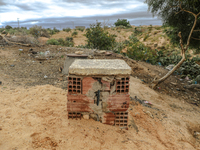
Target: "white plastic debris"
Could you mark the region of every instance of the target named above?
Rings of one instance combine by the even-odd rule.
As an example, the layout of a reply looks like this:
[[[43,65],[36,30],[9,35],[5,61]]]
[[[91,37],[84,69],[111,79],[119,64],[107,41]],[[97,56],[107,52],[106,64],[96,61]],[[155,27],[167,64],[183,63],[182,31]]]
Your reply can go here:
[[[49,77],[45,75],[44,78],[45,78]]]
[[[170,64],[172,65],[168,65],[165,69],[170,70],[172,70],[174,66],[174,64]]]

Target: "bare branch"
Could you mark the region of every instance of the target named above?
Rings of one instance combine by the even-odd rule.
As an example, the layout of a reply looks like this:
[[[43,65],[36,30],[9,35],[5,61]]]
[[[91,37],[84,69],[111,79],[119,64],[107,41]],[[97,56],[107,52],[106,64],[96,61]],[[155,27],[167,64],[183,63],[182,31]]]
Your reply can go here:
[[[194,30],[194,32],[196,32],[200,31],[200,30]]]
[[[200,40],[200,39],[192,37],[191,38],[196,40]]]
[[[183,41],[182,36],[180,31],[178,34],[178,35],[180,39],[180,43],[181,49],[182,50],[181,53],[182,55],[184,51],[185,52],[184,46],[183,45]]]
[[[192,34],[197,22],[197,15],[193,16],[195,17],[195,20],[193,26],[191,30],[188,38],[187,43],[185,50],[187,50],[188,49],[191,37]]]

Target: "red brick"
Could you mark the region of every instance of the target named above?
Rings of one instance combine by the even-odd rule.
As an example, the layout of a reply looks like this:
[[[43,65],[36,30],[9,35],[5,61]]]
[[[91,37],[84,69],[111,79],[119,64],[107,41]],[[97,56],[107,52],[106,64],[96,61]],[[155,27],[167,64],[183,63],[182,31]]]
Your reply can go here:
[[[88,92],[92,87],[95,82],[99,82],[91,77],[84,77],[82,81],[82,94],[87,94]]]
[[[118,95],[110,95],[108,98],[107,102],[108,106],[107,108],[111,111],[127,111],[128,107],[129,107],[130,99],[129,94],[122,94],[124,95],[120,94],[116,94]]]
[[[103,124],[114,125],[115,121],[115,115],[111,112],[109,113],[104,113],[102,117],[102,122]]]
[[[106,91],[110,91],[110,82],[109,82],[102,80],[101,81],[102,83],[104,87],[105,85],[105,89]]]

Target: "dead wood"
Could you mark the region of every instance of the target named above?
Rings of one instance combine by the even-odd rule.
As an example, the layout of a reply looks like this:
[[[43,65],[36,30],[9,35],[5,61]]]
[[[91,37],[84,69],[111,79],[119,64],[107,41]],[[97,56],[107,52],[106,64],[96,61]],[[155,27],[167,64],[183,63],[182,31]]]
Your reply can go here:
[[[194,89],[195,88],[200,89],[200,84],[191,84],[193,85],[189,85],[185,86],[185,88],[190,89]]]
[[[1,39],[5,40],[8,44],[12,44],[24,46],[28,47],[32,46],[29,44],[25,44],[14,42],[9,41],[6,37],[7,34],[5,35],[0,34],[0,39]],[[4,32],[3,30],[2,34]]]

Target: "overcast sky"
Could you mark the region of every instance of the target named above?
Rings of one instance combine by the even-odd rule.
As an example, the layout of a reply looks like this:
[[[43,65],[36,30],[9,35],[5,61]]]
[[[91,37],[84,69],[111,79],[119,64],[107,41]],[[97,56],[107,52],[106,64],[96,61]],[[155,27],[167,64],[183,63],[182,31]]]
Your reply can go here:
[[[100,22],[104,22],[108,25],[113,25],[117,19],[126,19],[130,21],[131,25],[160,25],[162,24],[161,20],[156,17],[153,18],[151,13],[148,10],[148,6],[144,2],[144,0],[0,0],[0,27],[3,26],[10,25],[13,27],[18,27],[17,18],[19,18],[20,27],[23,26],[30,27],[36,25],[42,26],[46,28],[50,27],[51,28],[55,27],[59,29],[68,27],[72,28],[76,26],[84,26],[88,27],[90,23],[91,24],[96,22],[97,19]]]

